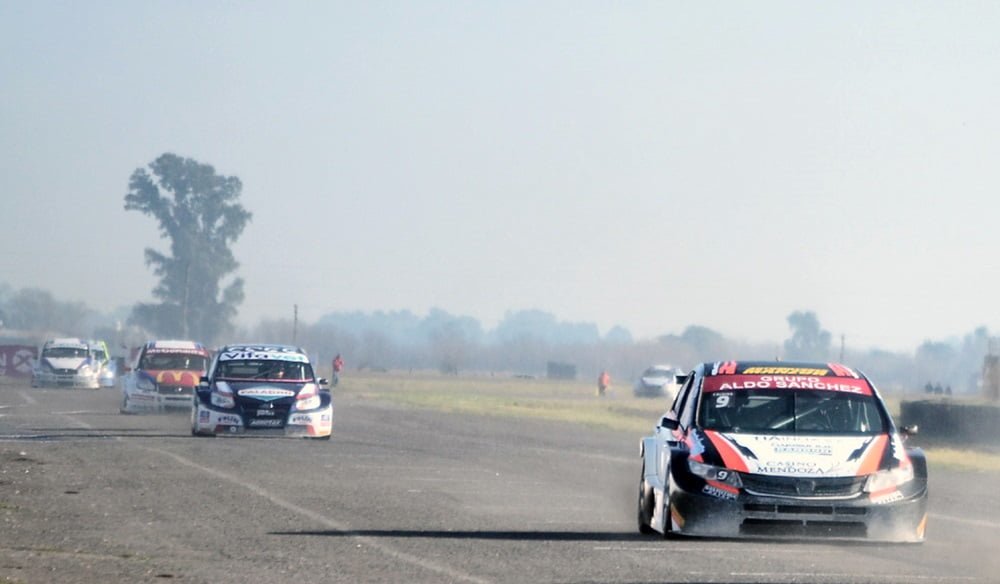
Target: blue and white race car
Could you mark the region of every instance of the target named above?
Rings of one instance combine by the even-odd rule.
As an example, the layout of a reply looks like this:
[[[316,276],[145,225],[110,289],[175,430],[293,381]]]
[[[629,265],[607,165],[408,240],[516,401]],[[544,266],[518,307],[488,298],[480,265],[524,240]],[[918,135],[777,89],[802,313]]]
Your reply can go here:
[[[229,345],[218,350],[206,377],[202,379],[195,393],[191,421],[192,436],[212,436],[220,434],[261,433],[324,439],[329,439],[332,432],[333,407],[330,393],[325,387],[327,379],[317,378],[307,355],[302,348],[285,345],[256,344],[252,345]]]

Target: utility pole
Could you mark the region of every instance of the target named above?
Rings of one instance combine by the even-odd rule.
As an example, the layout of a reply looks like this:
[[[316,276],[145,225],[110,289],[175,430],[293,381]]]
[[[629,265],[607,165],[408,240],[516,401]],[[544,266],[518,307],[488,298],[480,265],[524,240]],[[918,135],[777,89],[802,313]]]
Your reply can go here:
[[[292,343],[297,345],[297,333],[298,311],[298,305],[294,303],[293,308],[293,326],[292,337],[293,335]]]

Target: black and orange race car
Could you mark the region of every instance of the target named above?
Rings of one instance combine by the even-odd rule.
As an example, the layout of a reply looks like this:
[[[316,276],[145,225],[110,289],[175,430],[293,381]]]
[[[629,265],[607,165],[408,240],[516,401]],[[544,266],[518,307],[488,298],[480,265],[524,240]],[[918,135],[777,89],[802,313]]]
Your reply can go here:
[[[838,363],[745,362],[730,361],[700,364],[687,377],[670,410],[661,419],[652,436],[642,439],[640,446],[641,464],[637,511],[639,532],[730,537],[734,536],[866,538],[889,541],[920,542],[924,539],[927,516],[927,468],[925,454],[918,448],[907,448],[903,439],[917,428],[897,429],[875,386],[862,373]]]

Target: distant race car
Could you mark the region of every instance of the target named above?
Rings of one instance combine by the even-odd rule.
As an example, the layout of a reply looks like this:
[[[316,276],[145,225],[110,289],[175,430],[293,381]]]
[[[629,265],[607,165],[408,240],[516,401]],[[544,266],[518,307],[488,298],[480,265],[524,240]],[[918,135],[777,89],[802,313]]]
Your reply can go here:
[[[666,397],[672,401],[684,380],[684,372],[678,368],[670,365],[653,365],[646,369],[635,383],[633,387],[633,394],[638,397]]]
[[[248,432],[325,439],[329,439],[332,432],[333,407],[330,392],[322,387],[328,383],[325,378],[316,378],[307,354],[301,348],[285,345],[229,345],[218,350],[207,375],[197,389],[191,416],[192,434],[198,436],[225,434],[239,434]]]
[[[74,387],[95,389],[99,388],[98,374],[101,366],[95,361],[88,343],[78,338],[57,338],[46,341],[43,345],[32,373],[32,387]]]
[[[641,470],[638,492],[637,516],[639,532],[712,536],[825,537],[866,538],[890,541],[919,542],[924,539],[927,519],[927,464],[920,448],[906,448],[902,439],[916,428],[897,429],[875,387],[863,374],[843,365],[834,363],[730,362],[702,363],[690,373],[673,405],[650,436],[640,441]]]
[[[197,342],[185,340],[156,340],[147,342],[139,348],[133,364],[121,378],[123,396],[120,411],[124,413],[156,412],[172,408],[191,408],[195,388],[206,371],[211,354],[204,346]]]
[[[106,343],[101,340],[87,340],[93,361],[98,371],[99,387],[114,387],[116,380],[116,363],[112,360]]]

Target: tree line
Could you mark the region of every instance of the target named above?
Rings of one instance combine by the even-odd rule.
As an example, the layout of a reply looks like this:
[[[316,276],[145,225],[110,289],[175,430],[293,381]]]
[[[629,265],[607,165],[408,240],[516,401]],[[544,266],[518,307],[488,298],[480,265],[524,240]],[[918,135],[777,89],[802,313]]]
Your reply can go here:
[[[78,302],[59,301],[49,291],[33,288],[15,290],[0,282],[0,328],[39,332],[55,332],[111,340],[118,346],[133,346],[149,338],[191,338],[210,345],[236,338],[275,342],[293,342],[307,347],[321,363],[339,352],[350,357],[356,369],[436,369],[450,374],[465,371],[540,375],[551,361],[575,365],[582,376],[594,376],[605,368],[620,378],[632,378],[652,363],[670,364],[686,368],[700,361],[723,359],[842,360],[867,372],[876,381],[902,390],[946,381],[958,391],[974,392],[991,335],[983,326],[957,340],[924,342],[912,356],[877,349],[834,351],[831,332],[823,329],[815,312],[797,311],[787,316],[790,335],[782,344],[738,342],[704,326],[691,325],[678,335],[666,334],[654,339],[636,341],[625,327],[616,326],[602,335],[594,323],[561,321],[554,315],[538,309],[509,312],[493,330],[486,330],[476,319],[435,308],[422,317],[408,311],[338,312],[325,315],[315,323],[299,325],[288,320],[265,319],[249,330],[238,330],[234,321],[244,297],[244,281],[235,275],[239,265],[230,248],[253,218],[240,202],[242,183],[238,177],[219,175],[211,165],[167,153],[131,174],[123,207],[153,218],[170,251],[144,249],[144,262],[160,280],[151,292],[157,302],[141,302],[110,315],[102,315]]]

